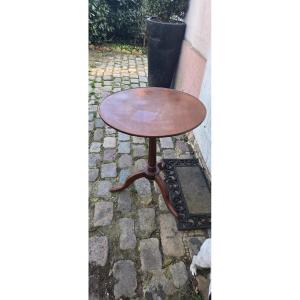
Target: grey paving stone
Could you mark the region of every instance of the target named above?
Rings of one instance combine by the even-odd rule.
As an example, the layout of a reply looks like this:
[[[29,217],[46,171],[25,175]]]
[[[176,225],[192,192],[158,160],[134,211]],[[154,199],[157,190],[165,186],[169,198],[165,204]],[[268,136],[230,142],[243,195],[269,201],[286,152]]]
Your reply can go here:
[[[152,202],[151,186],[149,180],[145,178],[140,178],[134,182],[134,185],[137,192],[139,198],[142,203],[147,205],[148,204]]]
[[[156,300],[169,299],[165,296],[170,296],[175,294],[176,293],[176,289],[171,279],[168,279],[165,275],[163,271],[164,270],[155,270],[157,271],[152,271],[153,276],[152,277],[149,283],[149,284],[144,287],[144,291],[145,299],[154,299]],[[170,298],[173,299],[180,299],[178,298]]]
[[[111,177],[116,177],[117,175],[116,167],[116,163],[110,163],[106,164],[102,164],[101,169],[101,176],[102,178]]]
[[[122,154],[118,161],[118,164],[119,168],[128,168],[128,167],[132,166],[132,157],[128,154]]]
[[[134,297],[135,295],[135,291],[137,287],[136,270],[133,262],[129,260],[121,260],[117,262],[116,262],[113,267],[113,277],[115,278],[116,282],[114,286],[114,295],[117,300],[121,297]]]
[[[175,219],[174,218],[171,214],[161,214],[159,218],[160,224],[161,242],[164,255],[169,256],[180,257],[184,255],[184,247],[182,237],[182,233],[178,231]]]
[[[89,121],[93,121],[94,119],[94,113],[89,113]]]
[[[98,105],[89,105],[89,112],[96,112],[98,108]]]
[[[108,135],[115,135],[116,131],[116,130],[110,127],[106,127],[105,130],[105,134]]]
[[[177,288],[181,288],[184,286],[188,279],[188,276],[185,264],[181,261],[179,262],[174,264],[169,267],[171,275],[172,275],[174,286]]]
[[[124,183],[127,178],[131,173],[130,174],[130,169],[122,169],[120,172],[119,177],[119,181],[120,183]]]
[[[139,76],[139,80],[140,82],[144,82],[147,83],[148,82],[147,77],[141,76]]]
[[[114,78],[110,75],[104,75],[103,78],[104,81],[109,81],[113,79]]]
[[[97,128],[94,132],[94,138],[93,138],[95,142],[100,142],[102,140],[103,136],[103,129],[98,128],[98,130]]]
[[[103,161],[106,162],[111,162],[115,160],[116,158],[116,150],[114,149],[105,149],[104,152],[103,157]]]
[[[130,136],[124,133],[120,132],[118,132],[118,140],[121,141],[129,141],[130,140]]]
[[[103,201],[95,203],[94,216],[94,226],[103,226],[110,225],[112,221],[113,215],[113,203],[111,202],[106,201]]]
[[[186,136],[186,134],[180,134],[182,135],[177,135],[173,137],[177,140],[185,140]]]
[[[163,150],[163,157],[166,159],[174,159],[176,158],[176,154],[175,150],[171,149],[166,149],[168,150]]]
[[[95,264],[103,267],[106,264],[108,255],[108,240],[106,236],[93,236],[89,238],[89,262],[93,263],[94,262]]]
[[[184,242],[185,242],[189,250],[190,258],[192,259],[194,255],[197,255],[203,242],[205,241],[206,237],[204,236],[196,236],[192,237],[186,237],[184,238]]]
[[[118,153],[123,154],[129,154],[130,152],[130,142],[120,142],[118,146]]]
[[[168,210],[168,209],[163,198],[161,194],[160,194],[158,199],[159,203],[159,207],[160,211],[165,212],[169,211]]]
[[[141,267],[142,271],[151,271],[160,270],[162,267],[162,259],[161,254],[159,248],[159,240],[156,238],[152,238],[148,239],[145,239],[140,241],[140,251]]]
[[[92,153],[96,153],[100,152],[101,148],[101,143],[99,142],[92,142],[90,148],[90,152]]]
[[[174,148],[174,145],[171,137],[167,137],[165,138],[160,138],[160,142],[161,148],[165,149],[166,148]]]
[[[96,180],[98,176],[99,172],[99,170],[95,168],[90,168],[89,171],[89,181],[92,182]]]
[[[134,78],[130,80],[132,84],[133,83],[139,83],[139,80]]]
[[[94,121],[90,121],[92,122],[89,122],[89,131],[95,130],[94,129]]]
[[[111,194],[109,190],[110,190],[112,186],[112,183],[109,181],[101,181],[97,182],[96,190],[96,194],[94,194],[98,197],[108,198],[112,195]]]
[[[146,149],[144,145],[133,145],[133,157],[135,158],[140,157],[144,157],[146,154]]]
[[[133,84],[135,83],[131,84],[132,89],[133,88],[135,88],[139,87],[139,84]]]
[[[144,159],[139,159],[135,161],[135,165],[134,167],[135,171],[142,170],[146,168],[147,166],[147,161]]]
[[[89,156],[89,168],[94,168],[98,166],[101,160],[101,155],[98,153],[90,153]]]
[[[143,82],[141,82],[140,85],[140,87],[147,87],[147,84]]]
[[[119,193],[118,203],[117,210],[123,212],[130,212],[131,210],[131,199],[130,194],[128,190],[123,190],[123,191]]]
[[[96,118],[95,121],[95,127],[98,128],[103,128],[104,127],[104,123],[102,119],[100,118]]]
[[[110,86],[104,86],[103,89],[105,91],[112,91],[112,86],[108,85]]]
[[[132,140],[133,138],[133,143],[140,144],[146,143],[145,142],[145,138],[141,137],[133,136]]]
[[[115,87],[114,89],[113,87],[113,92],[117,92],[121,91],[121,88],[117,87]]]
[[[121,232],[120,237],[120,249],[123,250],[134,249],[136,245],[136,237],[134,231],[134,220],[130,218],[123,218],[119,220],[119,227]]]
[[[190,151],[189,150],[187,143],[185,143],[185,142],[181,140],[177,140],[176,142],[176,146],[175,147],[179,154],[183,154]]]
[[[91,93],[94,97],[94,94],[96,94],[100,92],[100,89],[95,87],[96,88],[92,88],[91,86],[90,91],[91,89]]]
[[[154,232],[156,228],[155,223],[155,210],[152,208],[142,208],[138,210],[138,228],[139,236],[145,238],[146,238],[150,237],[151,233],[153,233]]]
[[[116,146],[116,138],[114,137],[105,137],[104,140],[103,146],[105,149],[110,148],[115,148]]]
[[[112,81],[105,81],[103,82],[104,86],[112,86]]]

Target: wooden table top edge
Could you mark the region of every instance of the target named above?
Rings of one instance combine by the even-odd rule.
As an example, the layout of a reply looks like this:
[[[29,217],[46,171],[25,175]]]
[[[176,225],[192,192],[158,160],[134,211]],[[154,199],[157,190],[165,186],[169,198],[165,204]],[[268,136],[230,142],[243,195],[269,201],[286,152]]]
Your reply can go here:
[[[106,124],[112,128],[120,132],[133,136],[149,138],[160,138],[176,136],[184,134],[193,130],[202,124],[206,117],[207,111],[206,107],[200,99],[188,93],[178,90],[169,88],[157,87],[135,87],[137,88],[133,88],[113,93],[105,97],[101,103],[99,104],[97,109],[99,115],[104,122]],[[150,135],[134,134],[131,132],[127,132],[110,124],[110,122],[106,120],[105,119],[105,118],[101,112],[101,105],[110,97],[117,94],[122,93],[126,91],[132,90],[143,89],[151,89],[149,88],[154,89],[173,90],[193,98],[201,104],[204,110],[204,119],[202,120],[196,125],[192,127],[191,128],[178,133],[172,134],[162,135],[156,136],[158,135]]]

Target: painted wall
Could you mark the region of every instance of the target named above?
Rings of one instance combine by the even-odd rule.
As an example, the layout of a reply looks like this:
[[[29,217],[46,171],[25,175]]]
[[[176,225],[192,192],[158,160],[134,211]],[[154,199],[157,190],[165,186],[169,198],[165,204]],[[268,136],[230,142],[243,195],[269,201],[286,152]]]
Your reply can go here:
[[[190,0],[190,6],[185,21],[187,25],[185,36],[182,46],[180,58],[177,71],[175,85],[176,89],[184,91],[200,99],[205,105],[207,109],[207,116],[204,122],[197,128],[193,132],[196,141],[199,146],[201,152],[202,158],[201,160],[210,177],[211,163],[211,90],[210,81],[211,67],[210,60],[210,37],[211,33],[210,26],[210,11],[211,5],[210,0]]]

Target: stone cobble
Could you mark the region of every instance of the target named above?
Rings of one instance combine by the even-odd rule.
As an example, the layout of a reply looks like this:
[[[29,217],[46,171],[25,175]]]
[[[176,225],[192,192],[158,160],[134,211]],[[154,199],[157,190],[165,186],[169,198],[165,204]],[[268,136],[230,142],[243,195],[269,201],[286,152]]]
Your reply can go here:
[[[113,162],[115,160],[116,156],[116,150],[114,149],[105,149],[104,151],[103,158],[103,162]]]
[[[130,194],[128,190],[125,190],[119,193],[118,201],[118,205],[117,210],[121,212],[127,212],[131,211],[131,199]]]
[[[144,178],[138,180],[127,189],[118,193],[110,193],[111,187],[118,182],[123,183],[131,172],[145,168],[147,164],[147,138],[132,136],[119,132],[105,124],[98,113],[98,107],[105,97],[115,92],[132,88],[147,86],[147,59],[145,55],[137,55],[109,52],[90,51],[89,85],[89,106],[88,110],[89,128],[89,154],[90,216],[89,261],[91,265],[96,265],[94,273],[90,274],[90,299],[143,299],[175,299],[181,299],[187,286],[191,289],[191,284],[188,274],[189,265],[192,255],[196,254],[205,238],[200,232],[189,232],[188,236],[184,236],[177,229],[175,220],[168,210],[158,188]],[[185,135],[157,139],[157,158],[192,158],[193,155],[185,141]],[[92,290],[97,277],[98,289]],[[191,299],[190,294],[183,299]]]
[[[170,266],[170,272],[172,276],[173,280],[173,282],[176,288],[180,288],[183,287],[188,279],[188,276],[185,264],[181,261],[179,262],[174,264]]]
[[[94,212],[94,226],[101,226],[110,225],[112,221],[113,215],[113,206],[112,202],[102,201],[101,202],[97,202],[95,205]]]
[[[125,250],[130,249],[134,249],[136,245],[136,237],[134,231],[134,220],[129,218],[123,218],[119,220],[119,225],[121,233],[120,236],[120,249]]]
[[[116,163],[110,163],[106,164],[102,164],[101,171],[101,176],[102,178],[111,177],[116,177],[117,175],[116,167]]]
[[[127,297],[131,297],[135,296],[135,291],[137,287],[137,278],[136,269],[133,261],[127,260],[123,260],[115,263],[113,267],[113,275],[116,281],[116,283],[114,286],[114,295],[116,299],[120,299],[122,296]]]
[[[160,226],[161,240],[163,252],[165,256],[182,257],[185,253],[183,241],[182,233],[178,231],[175,219],[171,214],[161,214],[159,220],[160,222]]]
[[[161,253],[159,249],[159,240],[156,238],[151,238],[149,239],[145,239],[140,241],[140,251],[141,265],[141,269],[148,272],[152,271],[159,270],[162,268],[162,258]]]
[[[96,265],[105,266],[108,256],[108,238],[105,236],[91,236],[89,240],[89,262],[93,263],[93,261]]]
[[[139,199],[143,204],[148,204],[152,202],[152,198],[151,187],[149,180],[145,178],[142,178],[135,180],[134,185],[135,188]]]
[[[118,146],[118,153],[123,154],[129,154],[130,152],[130,142],[120,142]]]
[[[103,147],[106,148],[115,148],[116,146],[116,138],[114,137],[105,137],[104,140]],[[106,129],[106,133],[107,135],[107,131]]]
[[[109,181],[98,181],[96,187],[96,191],[95,196],[105,198],[109,198],[111,196],[110,189],[112,187],[112,183]]]
[[[138,232],[139,236],[144,238],[146,237],[150,237],[150,236],[156,228],[155,223],[155,209],[153,208],[142,208],[138,210]]]
[[[125,168],[131,167],[132,165],[133,159],[132,161],[132,156],[128,154],[125,154],[121,155],[118,161],[118,165],[120,169]]]
[[[97,179],[99,172],[99,170],[94,168],[90,168],[89,171],[89,181],[95,181]]]

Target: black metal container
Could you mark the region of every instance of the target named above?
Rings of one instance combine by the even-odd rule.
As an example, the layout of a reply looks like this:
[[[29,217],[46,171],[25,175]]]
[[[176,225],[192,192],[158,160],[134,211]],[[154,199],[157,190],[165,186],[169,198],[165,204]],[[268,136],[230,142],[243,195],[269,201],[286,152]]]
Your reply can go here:
[[[154,87],[164,87],[169,88],[171,84],[178,61],[182,42],[184,37],[186,25],[184,22],[169,23],[160,21],[153,17],[147,19],[148,50],[148,85]]]

